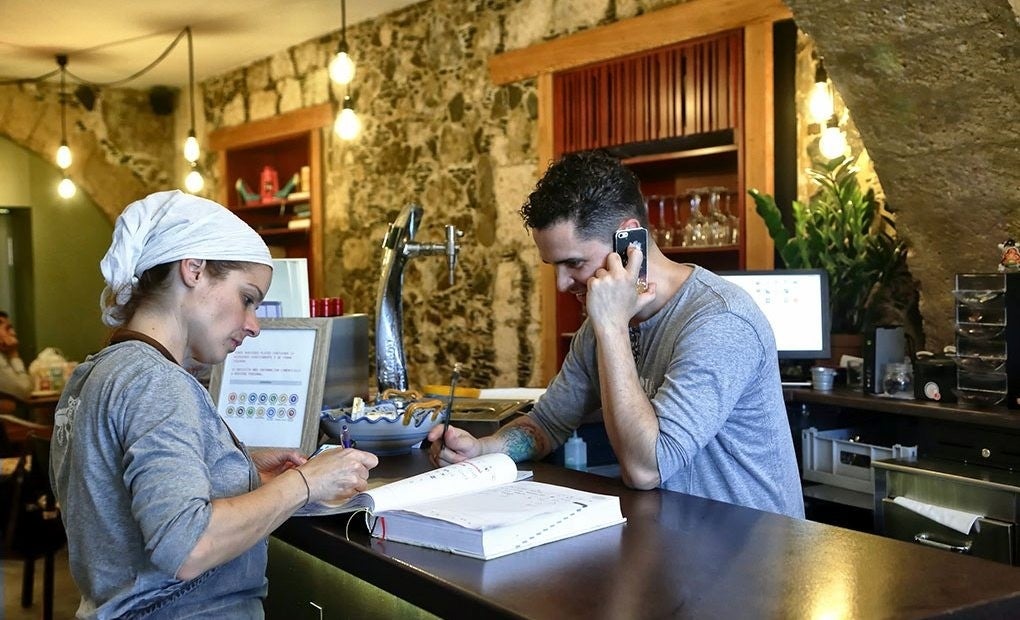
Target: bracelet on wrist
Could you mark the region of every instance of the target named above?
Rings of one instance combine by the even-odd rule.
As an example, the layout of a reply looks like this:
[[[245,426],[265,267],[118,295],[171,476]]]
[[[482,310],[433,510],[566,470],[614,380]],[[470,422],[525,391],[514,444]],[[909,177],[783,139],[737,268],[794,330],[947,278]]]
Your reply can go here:
[[[299,468],[295,468],[295,470],[301,477],[303,482],[306,489],[306,498],[304,503],[302,507],[306,506],[310,500],[310,487],[304,474]]]

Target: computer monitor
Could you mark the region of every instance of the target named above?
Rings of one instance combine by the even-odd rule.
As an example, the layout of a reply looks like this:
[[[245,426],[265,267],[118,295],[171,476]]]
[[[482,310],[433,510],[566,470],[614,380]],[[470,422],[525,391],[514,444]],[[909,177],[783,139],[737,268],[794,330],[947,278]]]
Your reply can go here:
[[[830,358],[830,317],[827,273],[821,269],[782,269],[771,271],[719,272],[720,276],[736,284],[749,293],[761,309],[773,328],[779,360],[816,359]]]

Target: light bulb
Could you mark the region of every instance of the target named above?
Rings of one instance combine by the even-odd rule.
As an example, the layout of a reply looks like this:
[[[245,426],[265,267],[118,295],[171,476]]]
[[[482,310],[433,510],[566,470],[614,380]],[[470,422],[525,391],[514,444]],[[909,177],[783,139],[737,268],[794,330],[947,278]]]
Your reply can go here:
[[[362,124],[352,108],[344,107],[338,116],[334,126],[335,133],[342,139],[347,140],[353,140],[358,134]]]
[[[204,180],[200,172],[196,169],[192,169],[187,175],[185,179],[185,189],[190,193],[195,194],[202,190],[204,186]]]
[[[200,154],[200,149],[198,141],[194,133],[194,130],[191,130],[184,143],[183,149],[183,153],[186,160],[191,163],[194,163],[198,161]]]
[[[354,63],[346,51],[340,51],[334,57],[329,66],[329,74],[332,81],[338,84],[343,85],[349,84],[354,78],[356,69]]]
[[[58,185],[58,194],[61,198],[68,199],[74,196],[76,192],[76,186],[68,177],[64,177]]]
[[[845,136],[839,127],[833,126],[825,128],[822,132],[818,145],[820,153],[829,160],[834,159],[844,154],[847,147],[847,144]]]
[[[66,170],[72,164],[72,154],[66,142],[62,142],[56,153],[56,162],[59,168]]]
[[[834,114],[834,103],[827,82],[816,82],[813,87],[808,97],[808,109],[811,120],[818,123],[823,123]]]

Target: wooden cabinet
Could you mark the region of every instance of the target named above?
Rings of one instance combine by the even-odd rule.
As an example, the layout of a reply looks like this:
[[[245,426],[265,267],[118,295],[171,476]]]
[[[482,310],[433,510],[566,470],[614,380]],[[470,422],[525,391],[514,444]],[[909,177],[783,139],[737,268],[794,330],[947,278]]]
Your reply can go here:
[[[559,153],[597,146],[646,141],[662,142],[670,131],[684,139],[725,130],[726,123],[716,123],[731,112],[732,154],[716,156],[731,159],[728,170],[736,176],[744,214],[754,207],[744,189],[751,187],[774,194],[773,23],[793,17],[781,0],[732,0],[724,4],[707,0],[692,0],[600,27],[592,28],[550,41],[496,55],[488,61],[492,80],[498,86],[533,77],[537,84],[538,137],[537,142],[539,175]],[[729,92],[740,97],[739,107],[730,107],[737,101],[716,99],[716,105],[704,105],[702,98],[682,98],[682,110],[702,111],[690,118],[692,125],[676,122],[676,104],[663,106],[647,99],[648,105],[635,107],[632,115],[619,116],[630,95],[656,80],[661,73],[646,68],[622,87],[597,114],[583,114],[578,133],[565,132],[557,124],[557,75],[594,65],[606,66],[605,75],[612,80],[611,64],[630,60],[633,55],[649,56],[659,48],[723,37],[738,29],[742,51],[729,57],[741,67],[729,75],[740,80]],[[557,293],[552,267],[542,266],[539,275],[542,299],[542,369],[540,383],[547,383],[557,372],[564,324],[558,318],[567,308]],[[739,266],[749,269],[771,269],[774,247],[760,218],[744,218]],[[597,102],[607,90],[590,73],[573,92],[579,97]],[[634,157],[696,151],[708,147],[725,147],[725,142],[704,145],[671,145],[656,152],[632,153]],[[673,88],[686,87],[686,78],[707,78],[715,88],[730,82],[713,78],[714,70],[672,81]],[[569,147],[570,140],[592,140],[598,141],[590,146]],[[645,192],[653,181],[643,179]],[[705,164],[716,158],[706,153]],[[701,255],[697,262],[709,265]],[[688,170],[686,165],[673,170]]]
[[[322,128],[331,126],[333,113],[331,104],[323,104],[258,121],[220,129],[209,134],[210,147],[217,152],[220,184],[218,199],[261,234],[275,258],[306,258],[308,262],[310,292],[313,297],[323,297],[322,236],[323,232],[322,159]],[[240,179],[256,195],[260,194],[262,172],[267,167],[275,171],[279,187],[283,188],[295,174],[301,176],[302,168],[308,167],[307,182],[300,183],[294,192],[283,198],[245,200],[235,186]]]
[[[741,170],[742,153],[743,31],[736,29],[554,74],[554,156],[601,147],[613,153],[638,176],[648,211],[650,234],[666,256],[674,261],[694,263],[716,271],[741,269],[745,267],[744,188]],[[584,317],[573,295],[556,293],[557,365],[561,364],[569,348],[570,340]]]

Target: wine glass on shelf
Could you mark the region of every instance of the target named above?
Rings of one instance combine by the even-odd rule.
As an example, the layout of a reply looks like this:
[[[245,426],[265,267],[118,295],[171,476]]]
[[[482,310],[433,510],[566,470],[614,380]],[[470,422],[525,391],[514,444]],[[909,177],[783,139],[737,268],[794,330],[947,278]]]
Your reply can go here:
[[[725,195],[725,208],[729,222],[730,237],[729,242],[733,245],[739,245],[740,241],[741,222],[736,210],[740,205],[734,200],[735,193],[727,188]]]
[[[658,196],[653,194],[647,196],[645,203],[646,218],[649,223],[649,235],[658,241],[658,238],[660,223],[653,220],[653,213],[655,213],[657,208]]]
[[[728,244],[730,236],[729,225],[729,220],[726,214],[720,210],[720,204],[721,196],[726,190],[726,188],[718,187],[711,187],[709,190],[709,244],[718,246]]]
[[[656,237],[656,241],[660,248],[671,247],[673,244],[673,232],[666,219],[666,196],[660,194],[658,204],[658,228]]]
[[[683,241],[684,237],[684,223],[681,218],[680,201],[676,195],[671,195],[671,199],[673,214],[673,243],[678,246],[684,245]]]
[[[692,189],[689,193],[690,215],[684,229],[683,245],[692,247],[705,245],[705,239],[706,219],[700,210],[701,196],[699,189]]]

